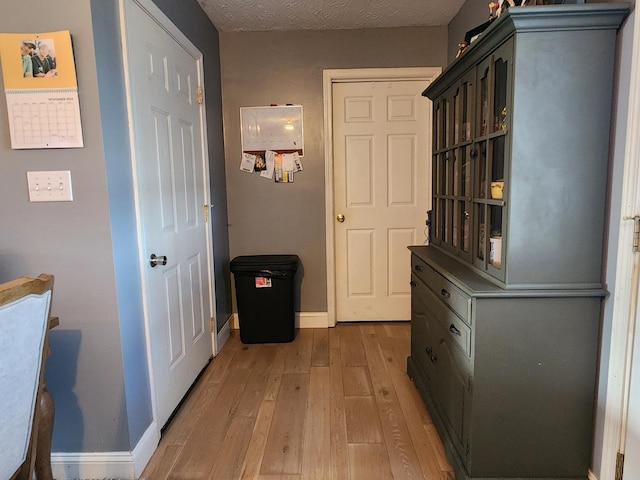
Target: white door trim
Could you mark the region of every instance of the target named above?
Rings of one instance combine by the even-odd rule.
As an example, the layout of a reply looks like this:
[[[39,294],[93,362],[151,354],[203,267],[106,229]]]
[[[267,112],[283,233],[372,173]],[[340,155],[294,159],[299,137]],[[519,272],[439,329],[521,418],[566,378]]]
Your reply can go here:
[[[336,294],[335,263],[334,200],[333,169],[333,94],[332,83],[346,82],[424,80],[426,88],[442,71],[442,67],[409,67],[405,68],[342,69],[323,70],[324,129],[325,145],[325,201],[327,284],[327,303],[328,323],[330,327],[336,326]]]
[[[636,133],[640,127],[640,65],[637,58],[640,53],[640,15],[635,14],[629,96],[629,110],[626,127],[627,131],[625,148],[621,214],[619,220],[619,239],[617,247],[615,290],[612,297],[614,301],[609,364],[602,450],[601,479],[615,478],[616,458],[618,452],[624,453],[624,445],[626,436],[627,418],[634,334],[636,326],[636,315],[640,254],[632,252],[634,226],[634,222],[627,218],[640,214],[640,190],[637,185],[640,180],[640,139]]]
[[[120,24],[127,105],[127,111],[129,126],[129,133],[131,145],[135,145],[135,137],[133,129],[133,105],[127,57],[126,41],[125,2],[134,3],[140,7],[149,17],[159,25],[187,52],[198,62],[198,84],[202,86],[202,106],[200,110],[202,131],[201,132],[205,185],[204,200],[211,213],[209,166],[209,160],[207,144],[206,113],[206,100],[204,88],[203,55],[198,49],[151,0],[119,0],[119,6]],[[143,305],[143,311],[145,319],[145,332],[147,352],[147,364],[150,380],[153,417],[159,439],[162,426],[157,423],[157,403],[154,374],[151,355],[149,328],[148,301],[144,269],[147,260],[140,252],[140,265]],[[209,294],[211,315],[215,318],[215,283],[211,228],[207,227],[206,232],[208,273],[210,289]],[[143,240],[139,207],[140,201],[137,183],[133,181],[136,211],[138,251],[143,252]],[[131,148],[131,155],[133,178],[137,178],[136,169],[136,153],[135,148]],[[217,354],[217,328],[212,333],[212,355]]]

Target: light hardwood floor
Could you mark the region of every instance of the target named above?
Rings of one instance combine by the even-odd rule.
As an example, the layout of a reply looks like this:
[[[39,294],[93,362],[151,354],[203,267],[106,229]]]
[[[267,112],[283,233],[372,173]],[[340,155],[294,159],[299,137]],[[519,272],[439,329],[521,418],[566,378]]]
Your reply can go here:
[[[142,475],[146,480],[227,480],[244,479],[267,480],[396,480],[405,479],[450,480],[454,477],[436,430],[417,390],[406,374],[406,359],[410,352],[410,323],[340,324],[332,329],[300,329],[293,342],[281,344],[242,344],[236,331],[209,365],[165,430],[158,448]]]

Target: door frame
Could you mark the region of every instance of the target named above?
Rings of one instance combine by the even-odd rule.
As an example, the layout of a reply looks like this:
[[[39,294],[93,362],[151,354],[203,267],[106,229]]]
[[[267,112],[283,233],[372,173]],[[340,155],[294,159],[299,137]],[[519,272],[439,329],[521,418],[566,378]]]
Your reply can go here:
[[[617,453],[624,453],[628,418],[631,377],[632,367],[638,368],[640,363],[637,359],[639,352],[635,352],[636,359],[634,363],[634,332],[637,327],[638,289],[640,262],[640,254],[632,250],[634,231],[633,217],[640,215],[640,138],[634,134],[640,126],[640,64],[638,57],[640,50],[640,15],[635,11],[631,59],[631,70],[629,86],[629,111],[627,116],[621,209],[618,225],[619,236],[615,257],[616,265],[615,286],[612,298],[614,302],[613,307],[606,401],[604,414],[605,418],[602,445],[600,479],[615,478]],[[590,471],[590,479],[598,477]]]
[[[333,328],[336,324],[336,293],[335,244],[334,201],[333,162],[333,87],[334,83],[377,81],[394,81],[421,80],[425,82],[425,89],[442,71],[442,67],[407,67],[403,68],[340,69],[331,69],[323,70],[324,133],[325,143],[325,207],[327,288],[327,304],[328,326]]]
[[[144,322],[147,363],[150,384],[153,422],[159,439],[161,426],[157,422],[157,401],[155,379],[150,344],[150,322],[148,309],[149,299],[147,295],[147,284],[144,273],[147,260],[144,250],[143,235],[141,227],[140,194],[137,181],[136,151],[135,146],[137,136],[134,127],[133,117],[134,113],[131,86],[131,77],[128,66],[128,55],[126,39],[125,2],[137,5],[154,21],[166,31],[198,64],[198,83],[202,88],[202,103],[200,108],[201,128],[201,147],[203,152],[204,201],[209,210],[208,215],[211,216],[211,188],[209,174],[210,169],[208,149],[206,113],[206,98],[204,85],[204,72],[203,55],[199,50],[151,0],[119,0],[119,10],[126,98],[128,122],[133,179],[133,186],[135,205],[137,244],[140,264],[139,269],[141,278]],[[214,325],[211,329],[212,355],[216,355],[218,351],[218,341],[215,317],[216,311],[214,263],[213,262],[213,244],[210,220],[206,229],[207,266],[209,282],[208,298],[210,311]]]

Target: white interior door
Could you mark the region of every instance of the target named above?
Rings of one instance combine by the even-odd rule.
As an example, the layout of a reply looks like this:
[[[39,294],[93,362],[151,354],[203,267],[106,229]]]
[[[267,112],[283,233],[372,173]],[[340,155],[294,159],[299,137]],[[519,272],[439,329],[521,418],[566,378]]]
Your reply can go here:
[[[425,81],[400,81],[333,83],[333,129],[336,304],[336,321],[410,320],[410,253],[406,246],[424,243],[426,212],[430,207],[430,135],[431,129],[428,102],[421,94],[425,87]]]
[[[127,0],[125,6],[126,57],[135,160],[134,165],[144,283],[150,360],[158,427],[163,426],[213,353],[209,324],[213,305],[210,269],[210,235],[206,217],[208,213],[208,183],[206,150],[204,146],[204,119],[198,97],[202,78],[201,57],[191,44],[189,50],[135,2]],[[167,261],[151,262],[152,254]]]

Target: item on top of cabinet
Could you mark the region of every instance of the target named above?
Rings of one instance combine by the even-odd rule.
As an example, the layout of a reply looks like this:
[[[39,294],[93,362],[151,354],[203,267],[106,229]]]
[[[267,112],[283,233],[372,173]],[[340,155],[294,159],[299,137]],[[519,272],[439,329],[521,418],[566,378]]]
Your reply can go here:
[[[524,6],[549,5],[554,4],[564,4],[566,0],[497,0],[489,3],[489,17],[494,18],[498,17],[511,7]],[[584,3],[584,0],[575,0],[575,2],[569,2],[572,3]]]
[[[489,18],[492,19],[499,17],[503,13],[510,7],[517,6],[521,5],[522,0],[500,0],[496,1],[493,1],[488,4],[489,8]]]
[[[463,41],[459,43],[458,46],[459,47],[455,57],[456,59],[459,58],[464,51],[468,46],[468,43],[465,41]]]
[[[489,2],[488,6],[489,10],[489,19],[491,20],[499,16],[500,12],[501,5],[500,2],[496,1],[491,1],[493,2]]]
[[[490,18],[489,20],[474,28],[466,32],[465,36],[464,41],[458,44],[459,48],[460,46],[459,52],[456,58],[462,53],[466,47],[475,41],[482,32],[487,29],[492,22],[494,18]]]
[[[498,17],[511,7],[524,6],[549,5],[558,4],[564,4],[566,0],[497,0],[488,3],[489,10],[489,18],[492,20]],[[584,0],[576,0],[568,3],[584,3]]]

